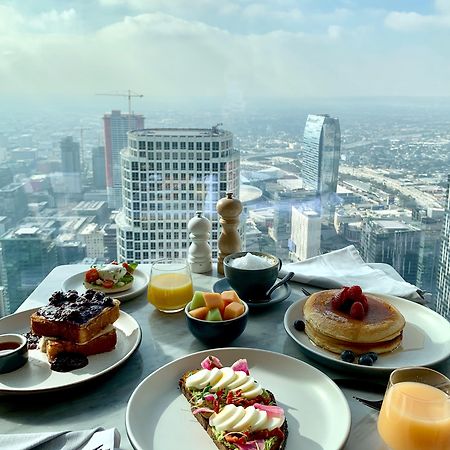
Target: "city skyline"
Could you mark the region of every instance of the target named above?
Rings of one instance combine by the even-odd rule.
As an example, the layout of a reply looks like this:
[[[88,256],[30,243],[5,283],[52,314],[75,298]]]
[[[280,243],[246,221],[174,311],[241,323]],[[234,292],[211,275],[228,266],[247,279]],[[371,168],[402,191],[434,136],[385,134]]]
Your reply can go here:
[[[424,1],[377,1],[359,2],[348,0],[318,2],[293,0],[256,2],[229,0],[219,3],[209,0],[186,3],[182,1],[102,0],[87,2],[46,0],[40,2],[9,0],[0,5],[0,94],[7,102],[23,99],[81,100],[100,92],[108,92],[132,88],[150,98],[183,99],[189,96],[218,97],[233,105],[245,104],[249,99],[257,97],[281,98],[363,96],[449,96],[450,50],[446,44],[450,35],[450,4],[448,0]],[[58,71],[49,71],[56,60]]]

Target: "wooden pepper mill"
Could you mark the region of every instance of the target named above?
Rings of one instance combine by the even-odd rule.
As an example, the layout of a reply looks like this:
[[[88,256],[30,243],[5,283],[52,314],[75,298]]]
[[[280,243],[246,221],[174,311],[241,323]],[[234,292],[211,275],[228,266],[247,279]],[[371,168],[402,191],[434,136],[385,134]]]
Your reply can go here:
[[[233,193],[227,193],[225,198],[220,199],[217,203],[216,209],[220,217],[219,221],[222,227],[222,230],[218,240],[218,261],[217,270],[219,274],[224,274],[223,267],[223,259],[230,254],[241,251],[241,243],[238,231],[239,217],[242,211],[242,204],[237,198],[233,198]]]
[[[201,211],[197,211],[196,216],[190,219],[187,228],[190,233],[189,237],[192,241],[188,251],[188,262],[193,273],[204,273],[212,270],[212,263],[211,248],[208,242],[211,229],[211,223],[207,218],[203,216]]]

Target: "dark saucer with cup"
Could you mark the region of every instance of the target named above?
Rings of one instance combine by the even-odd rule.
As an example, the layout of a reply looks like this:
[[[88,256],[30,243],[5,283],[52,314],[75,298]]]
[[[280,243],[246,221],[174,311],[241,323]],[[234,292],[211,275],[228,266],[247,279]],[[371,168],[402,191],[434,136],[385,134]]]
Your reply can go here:
[[[291,288],[287,283],[293,276],[292,272],[288,273],[283,279],[276,283],[282,263],[279,258],[268,253],[260,252],[246,252],[244,251],[231,254],[225,257],[223,263],[225,278],[216,282],[213,288],[214,292],[219,292],[230,289],[234,289],[242,300],[246,301],[250,307],[255,306],[267,306],[284,300],[290,296]]]

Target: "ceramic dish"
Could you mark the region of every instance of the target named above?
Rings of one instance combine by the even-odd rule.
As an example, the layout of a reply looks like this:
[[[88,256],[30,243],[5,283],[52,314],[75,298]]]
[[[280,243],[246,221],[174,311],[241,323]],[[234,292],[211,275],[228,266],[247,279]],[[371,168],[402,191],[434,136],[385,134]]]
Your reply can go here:
[[[248,305],[250,309],[257,308],[265,308],[281,302],[285,300],[290,296],[292,291],[288,283],[282,285],[278,288],[274,290],[267,301],[259,302],[252,301],[251,299],[243,299]],[[216,282],[213,286],[213,291],[217,293],[232,289],[229,283],[227,278],[223,278]]]
[[[268,389],[274,393],[280,406],[284,407],[289,429],[286,450],[310,449],[335,450],[342,448],[349,434],[351,421],[349,406],[343,394],[333,381],[317,369],[297,359],[281,354],[262,350],[246,348],[223,348],[198,352],[175,360],[154,372],[141,382],[135,390],[129,400],[126,413],[126,427],[129,439],[134,448],[140,450],[163,450],[180,448],[210,450],[218,449],[191,413],[188,402],[178,389],[178,380],[187,370],[199,368],[202,360],[209,355],[217,356],[224,365],[230,365],[239,358],[247,358],[251,375]],[[176,423],[176,433],[173,432]]]
[[[385,299],[394,305],[405,317],[406,323],[403,333],[403,339],[401,345],[394,351],[379,355],[378,359],[373,366],[366,366],[342,361],[339,356],[312,343],[304,332],[297,331],[294,327],[295,320],[303,320],[303,306],[307,298],[303,298],[292,304],[287,310],[284,317],[284,327],[293,340],[298,343],[309,356],[319,361],[335,368],[345,368],[357,371],[369,373],[379,372],[381,373],[390,372],[396,368],[410,366],[427,366],[439,363],[450,356],[450,323],[444,318],[430,309],[414,302],[397,297],[377,294],[381,298]]]
[[[122,301],[127,301],[132,299],[144,292],[147,288],[149,280],[149,276],[141,270],[137,269],[133,272],[134,280],[131,288],[125,291],[112,294],[110,295]],[[63,282],[62,288],[64,291],[71,290],[75,290],[80,293],[87,291],[83,284],[84,278],[86,271],[84,271],[71,276]]]
[[[134,352],[138,347],[141,341],[141,330],[136,320],[122,310],[118,319],[114,323],[117,333],[117,344],[115,350],[88,357],[89,362],[87,366],[73,371],[64,373],[52,371],[48,362],[46,354],[37,349],[28,351],[28,363],[13,372],[0,375],[0,393],[16,394],[44,392],[74,386],[102,375],[114,369],[125,362]],[[30,316],[37,308],[17,313],[0,319],[0,333],[27,333],[30,329]]]

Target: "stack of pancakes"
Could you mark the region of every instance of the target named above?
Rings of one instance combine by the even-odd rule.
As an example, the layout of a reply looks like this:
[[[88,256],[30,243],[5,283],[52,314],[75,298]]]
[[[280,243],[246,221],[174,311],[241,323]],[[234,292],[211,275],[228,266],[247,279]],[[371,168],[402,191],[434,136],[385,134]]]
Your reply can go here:
[[[400,345],[405,324],[405,320],[401,313],[393,306],[383,299],[369,294],[365,294],[369,306],[367,314],[360,320],[352,318],[349,313],[333,308],[331,302],[333,297],[340,290],[326,290],[311,295],[304,304],[303,311],[305,323],[305,332],[313,343],[334,353],[340,353],[345,350],[350,350],[357,354],[361,354],[371,351],[378,353],[390,352]]]

